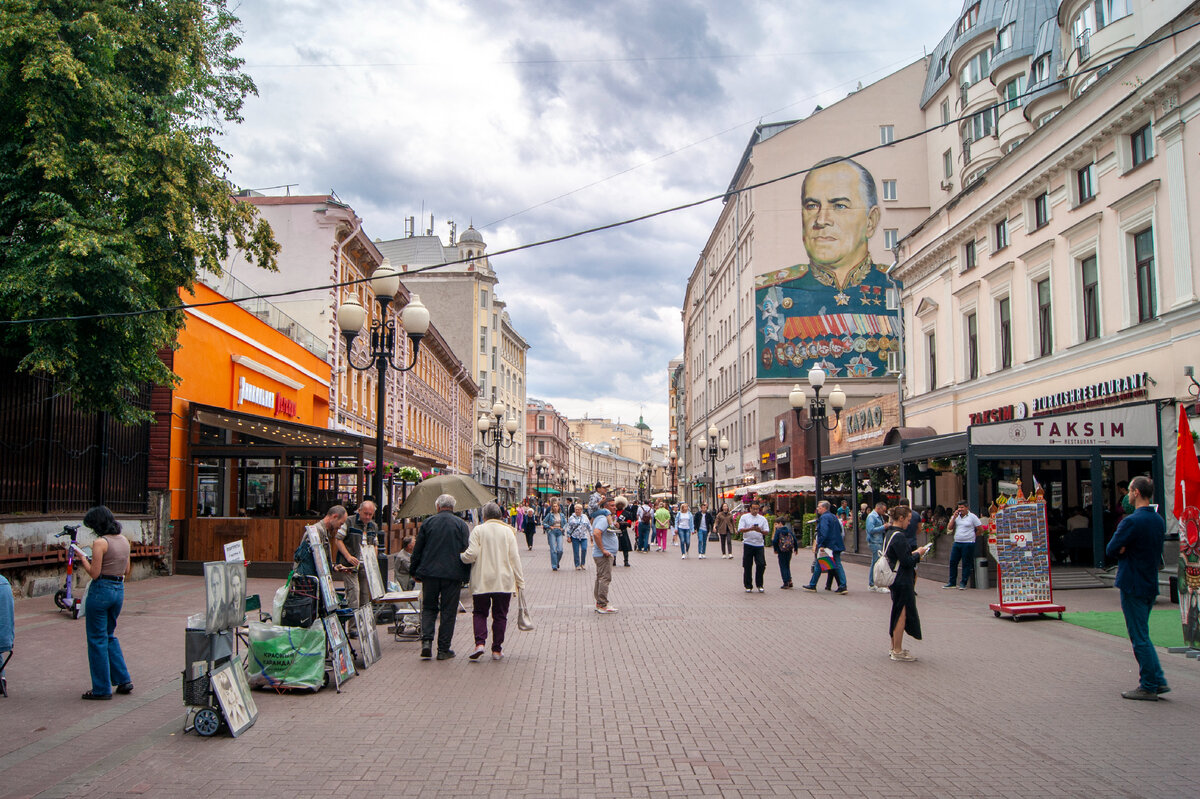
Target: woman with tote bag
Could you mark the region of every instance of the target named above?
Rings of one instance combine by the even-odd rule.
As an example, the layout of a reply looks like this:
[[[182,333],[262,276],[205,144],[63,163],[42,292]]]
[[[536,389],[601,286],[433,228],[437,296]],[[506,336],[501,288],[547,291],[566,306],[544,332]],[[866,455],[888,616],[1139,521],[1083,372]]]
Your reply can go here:
[[[510,604],[513,594],[523,588],[525,583],[514,529],[502,521],[503,512],[496,503],[487,503],[482,512],[483,521],[470,532],[468,548],[460,556],[463,563],[472,564],[470,586],[473,597],[473,625],[476,648],[468,658],[476,662],[486,651],[488,615],[492,620],[492,660],[501,660]]]

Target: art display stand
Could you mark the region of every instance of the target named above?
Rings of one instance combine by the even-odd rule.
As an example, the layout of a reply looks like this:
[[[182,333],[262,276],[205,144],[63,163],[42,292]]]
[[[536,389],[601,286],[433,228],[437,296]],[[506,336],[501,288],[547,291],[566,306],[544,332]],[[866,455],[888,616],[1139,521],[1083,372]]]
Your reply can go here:
[[[992,509],[993,529],[989,536],[989,548],[997,563],[997,575],[999,602],[988,605],[998,619],[1003,614],[1010,615],[1013,621],[1019,621],[1022,615],[1057,613],[1060,620],[1065,607],[1053,602],[1053,597],[1045,503],[1040,493],[1032,500],[1025,500],[1019,490],[1015,500],[1002,499]]]
[[[217,562],[204,563],[206,612],[189,617],[185,637],[185,668],[182,674],[183,701],[187,709],[184,722],[184,732],[194,731],[203,737],[213,736],[223,724],[235,738],[255,723],[258,711],[249,688],[245,668],[240,658],[234,654],[235,629],[244,619],[246,568],[244,562]]]

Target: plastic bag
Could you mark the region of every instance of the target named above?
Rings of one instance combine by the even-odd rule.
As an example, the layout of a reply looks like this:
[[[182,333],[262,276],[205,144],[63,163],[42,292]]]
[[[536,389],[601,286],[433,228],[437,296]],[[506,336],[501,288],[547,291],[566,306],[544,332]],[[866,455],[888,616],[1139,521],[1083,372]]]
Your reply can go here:
[[[283,586],[277,590],[274,596],[271,616],[274,624],[278,625],[282,623],[282,611],[283,605],[287,598],[295,571],[289,573],[289,574]]]
[[[253,687],[263,686],[319,689],[324,683],[326,640],[323,625],[315,625],[311,628],[294,628],[255,622],[249,622],[250,649],[248,659],[249,681]]]

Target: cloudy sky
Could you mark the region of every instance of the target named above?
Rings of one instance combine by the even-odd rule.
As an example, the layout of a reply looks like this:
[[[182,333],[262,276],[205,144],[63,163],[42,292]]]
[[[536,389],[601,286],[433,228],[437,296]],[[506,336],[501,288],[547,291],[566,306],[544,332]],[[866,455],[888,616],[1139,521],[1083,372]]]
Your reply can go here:
[[[759,2],[611,0],[606,3],[490,0],[486,2],[375,0],[247,0],[234,8],[243,21],[241,54],[260,94],[247,100],[242,125],[229,129],[222,140],[235,184],[277,195],[289,183],[293,194],[335,193],[356,210],[371,238],[400,238],[408,215],[447,241],[451,219],[461,232],[473,221],[492,252],[606,224],[722,193],[756,124],[798,118],[915,60],[935,45],[960,12],[961,2],[856,0]],[[605,416],[632,423],[643,412],[657,443],[667,438],[666,363],[683,351],[680,312],[685,284],[721,208],[718,200],[688,211],[492,259],[515,326],[530,343],[527,391],[572,416]]]

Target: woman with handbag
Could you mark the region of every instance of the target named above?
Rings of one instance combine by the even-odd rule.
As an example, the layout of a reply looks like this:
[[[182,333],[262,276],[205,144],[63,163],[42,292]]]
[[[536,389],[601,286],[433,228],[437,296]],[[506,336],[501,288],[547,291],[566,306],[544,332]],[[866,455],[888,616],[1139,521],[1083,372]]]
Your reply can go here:
[[[908,506],[896,506],[889,511],[890,525],[884,529],[885,545],[884,555],[896,573],[890,588],[892,603],[889,625],[889,633],[891,640],[890,659],[894,661],[910,662],[918,659],[902,647],[904,633],[920,641],[922,637],[920,622],[916,607],[915,578],[916,566],[932,545],[928,544],[915,550],[911,549],[905,531],[913,511]]]
[[[483,521],[470,532],[468,548],[460,555],[462,563],[473,564],[469,585],[473,598],[473,627],[476,646],[469,659],[476,662],[486,651],[488,615],[492,620],[492,660],[501,660],[509,609],[513,594],[525,585],[514,529],[502,521],[503,512],[496,503],[487,503],[482,512]]]
[[[719,538],[722,558],[733,558],[731,535],[735,529],[735,521],[727,503],[722,503],[714,521],[714,528]]]

